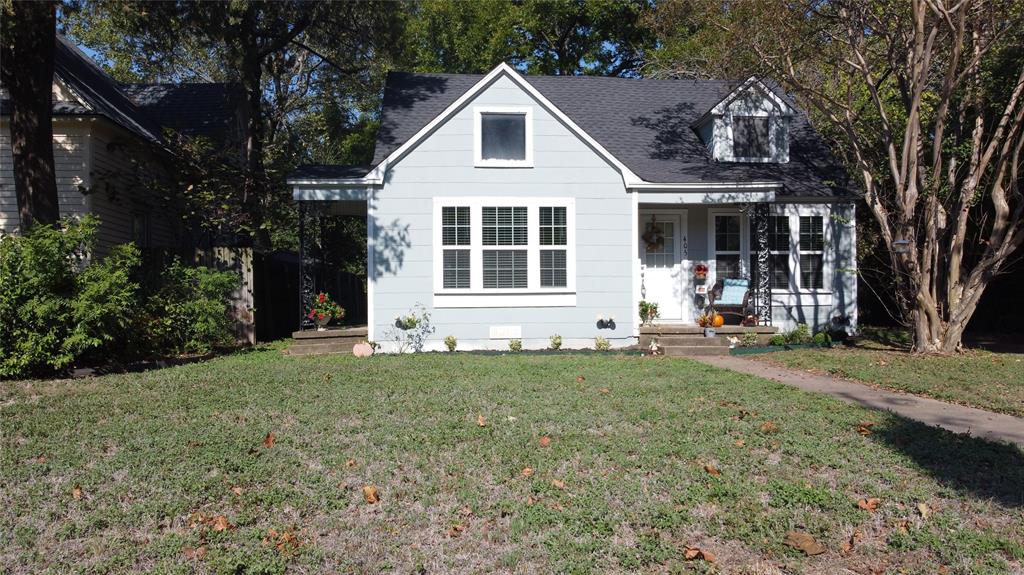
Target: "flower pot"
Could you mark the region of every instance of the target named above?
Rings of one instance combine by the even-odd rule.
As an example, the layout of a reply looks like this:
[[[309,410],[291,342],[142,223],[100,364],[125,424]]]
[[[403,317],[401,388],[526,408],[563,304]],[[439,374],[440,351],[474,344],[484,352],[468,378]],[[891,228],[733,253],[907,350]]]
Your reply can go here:
[[[316,331],[326,331],[328,323],[330,322],[330,318],[326,316],[321,317],[315,317],[314,322],[316,326]]]
[[[716,337],[716,329],[713,327],[706,327],[704,330],[704,336],[707,338],[711,338]]]

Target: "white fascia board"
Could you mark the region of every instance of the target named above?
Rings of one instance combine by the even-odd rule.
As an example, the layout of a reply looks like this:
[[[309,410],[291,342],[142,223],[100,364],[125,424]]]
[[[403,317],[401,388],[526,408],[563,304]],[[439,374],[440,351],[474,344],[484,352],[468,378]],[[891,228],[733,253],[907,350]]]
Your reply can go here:
[[[348,185],[346,186],[319,186],[313,187],[293,186],[293,199],[297,201],[367,201],[372,185]]]
[[[751,87],[756,85],[762,92],[784,112],[784,115],[793,115],[796,111],[784,100],[780,97],[771,89],[755,76],[752,76],[731,92],[717,104],[713,108],[706,116],[712,114],[717,115],[724,114],[727,107],[734,100],[743,92]]]
[[[389,166],[401,159],[407,152],[417,145],[500,77],[507,76],[518,86],[525,91],[550,113],[566,126],[579,138],[620,171],[624,181],[628,185],[632,182],[642,181],[627,167],[573,121],[514,69],[503,61],[408,140],[383,160],[364,179],[382,182]]]

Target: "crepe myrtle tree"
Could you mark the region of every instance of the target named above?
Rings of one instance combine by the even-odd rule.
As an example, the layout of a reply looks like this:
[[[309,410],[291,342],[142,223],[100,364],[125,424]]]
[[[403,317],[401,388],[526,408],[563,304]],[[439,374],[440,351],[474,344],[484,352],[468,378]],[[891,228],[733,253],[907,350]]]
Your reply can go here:
[[[758,58],[761,70],[779,80],[810,108],[820,128],[835,135],[836,148],[863,186],[865,203],[876,221],[892,272],[894,294],[902,322],[913,331],[915,351],[947,353],[960,350],[962,335],[989,283],[1008,266],[1024,240],[1021,161],[1024,108],[1024,8],[1019,2],[971,0],[844,0],[827,2],[808,0],[769,10],[741,2],[730,9],[758,11],[758,29],[745,28],[741,41]]]

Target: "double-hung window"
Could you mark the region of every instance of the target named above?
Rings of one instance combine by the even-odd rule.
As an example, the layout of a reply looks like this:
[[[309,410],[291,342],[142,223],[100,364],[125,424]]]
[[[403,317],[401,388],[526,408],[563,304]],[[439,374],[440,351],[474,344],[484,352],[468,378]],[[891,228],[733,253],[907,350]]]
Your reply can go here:
[[[824,217],[817,215],[811,216],[799,216],[799,251],[800,285],[801,289],[822,289],[824,285]]]
[[[743,270],[741,266],[742,256],[742,245],[741,216],[737,214],[729,214],[721,215],[715,214],[713,218],[713,232],[715,263],[714,274],[716,278],[738,278],[743,277]]]
[[[470,230],[470,208],[466,206],[443,206],[442,211],[442,231],[443,285],[445,289],[461,288],[466,289],[470,288],[470,278],[471,268],[469,247],[471,243]],[[461,248],[455,249],[456,245]]]
[[[768,117],[744,116],[732,116],[732,133],[733,157],[738,160],[749,159],[763,159],[771,156],[769,133],[770,122]]]
[[[769,265],[772,289],[790,291],[790,248],[791,240],[790,233],[789,216],[768,216],[768,233]]]
[[[540,241],[540,287],[567,287],[567,251],[565,247],[567,243],[567,208],[563,206],[541,206],[539,210],[540,225],[539,229]]]
[[[528,252],[526,248],[528,241],[527,208],[515,206],[484,206],[481,210],[483,244],[485,248],[482,253],[483,289],[512,289],[528,287]]]
[[[570,198],[520,198],[475,197],[471,198],[435,198],[435,245],[434,280],[435,306],[474,307],[529,305],[575,305],[575,288],[574,201]],[[546,295],[553,303],[545,304]]]

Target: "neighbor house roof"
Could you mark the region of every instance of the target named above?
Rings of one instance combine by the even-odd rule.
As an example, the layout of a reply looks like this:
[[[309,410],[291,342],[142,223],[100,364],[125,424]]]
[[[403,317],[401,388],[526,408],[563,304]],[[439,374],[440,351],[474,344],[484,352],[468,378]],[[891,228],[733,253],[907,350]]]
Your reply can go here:
[[[80,102],[54,101],[53,112],[55,116],[102,116],[149,142],[163,144],[162,129],[169,128],[187,135],[218,135],[231,126],[235,117],[231,102],[235,89],[232,85],[217,83],[169,84],[119,84],[65,37],[58,35],[55,50],[54,74]],[[0,115],[10,114],[9,102],[4,101],[0,103]]]
[[[853,194],[844,170],[801,111],[795,115],[790,126],[790,161],[786,163],[745,163],[716,161],[694,129],[699,120],[745,81],[632,79],[583,76],[524,76],[525,80],[616,158],[646,182],[699,184],[720,182],[773,181],[783,183],[783,195],[806,197],[848,196]],[[394,73],[388,74],[373,164],[377,165],[482,79],[483,75]],[[778,89],[776,94],[790,102]]]

